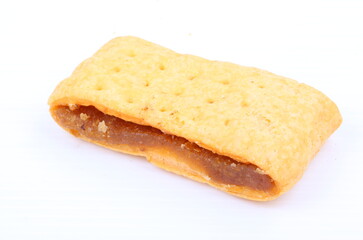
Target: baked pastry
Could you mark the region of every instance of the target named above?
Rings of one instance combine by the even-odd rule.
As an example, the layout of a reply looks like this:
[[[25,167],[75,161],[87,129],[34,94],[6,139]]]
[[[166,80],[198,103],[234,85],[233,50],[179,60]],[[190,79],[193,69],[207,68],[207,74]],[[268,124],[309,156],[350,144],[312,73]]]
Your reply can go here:
[[[135,37],[119,37],[110,41],[91,57],[79,65],[70,77],[61,82],[50,97],[49,102],[51,115],[60,126],[72,134],[83,139],[114,150],[131,154],[144,156],[152,163],[164,169],[213,186],[236,196],[261,201],[274,199],[291,188],[301,177],[309,162],[319,150],[323,143],[341,124],[341,116],[335,104],[326,96],[314,88],[266,71],[251,67],[245,67],[230,63],[207,60],[196,56],[179,54],[160,46]]]

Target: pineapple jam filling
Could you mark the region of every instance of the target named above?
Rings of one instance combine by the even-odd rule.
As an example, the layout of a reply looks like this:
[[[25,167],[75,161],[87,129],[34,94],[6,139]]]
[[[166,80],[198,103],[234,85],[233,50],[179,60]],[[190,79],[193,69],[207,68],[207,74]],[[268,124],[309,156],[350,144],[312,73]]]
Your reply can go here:
[[[275,185],[272,179],[253,164],[248,164],[239,162],[229,157],[220,155],[201,147],[196,144],[191,142],[184,138],[164,133],[156,128],[137,124],[123,120],[117,117],[105,114],[92,106],[88,106],[71,105],[69,106],[59,106],[51,110],[53,115],[58,124],[69,131],[73,134],[88,139],[97,143],[114,147],[127,145],[137,152],[157,151],[161,150],[181,160],[193,169],[206,175],[208,180],[216,183],[250,188],[256,190],[267,192],[273,191]]]

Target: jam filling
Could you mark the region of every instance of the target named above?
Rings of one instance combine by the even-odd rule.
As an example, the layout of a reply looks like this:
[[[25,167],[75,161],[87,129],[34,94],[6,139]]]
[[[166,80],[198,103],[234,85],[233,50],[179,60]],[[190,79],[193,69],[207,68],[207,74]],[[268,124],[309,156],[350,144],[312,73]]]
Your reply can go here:
[[[126,121],[111,115],[105,114],[92,106],[87,106],[72,105],[68,106],[62,106],[52,109],[53,115],[58,124],[67,129],[73,134],[77,136],[82,136],[96,142],[117,148],[118,145],[127,145],[138,151],[162,151],[169,156],[172,156],[185,163],[193,169],[206,175],[209,180],[216,183],[223,184],[247,187],[256,190],[267,192],[272,191],[274,184],[273,180],[254,165],[239,162],[229,157],[220,155],[201,147],[196,144],[191,142],[184,138],[164,133],[158,129],[148,126],[141,125]]]

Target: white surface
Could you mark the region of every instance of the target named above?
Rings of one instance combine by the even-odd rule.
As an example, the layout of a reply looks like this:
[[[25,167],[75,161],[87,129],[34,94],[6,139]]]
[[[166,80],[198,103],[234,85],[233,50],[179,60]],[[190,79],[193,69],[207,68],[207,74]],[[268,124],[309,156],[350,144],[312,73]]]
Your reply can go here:
[[[149,1],[83,1],[1,1],[0,6],[0,77],[1,81],[0,108],[1,113],[0,164],[0,239],[135,239],[139,238],[166,239],[363,239],[362,219],[363,115],[362,101],[363,35],[363,1],[179,1]],[[166,172],[153,166],[143,159],[113,152],[76,139],[63,131],[53,122],[48,113],[47,99],[58,82],[69,75],[77,65],[114,36],[135,35],[180,52],[257,67],[307,83],[324,92],[338,104],[344,118],[344,124],[328,141],[310,165],[301,181],[290,191],[275,201],[260,203],[239,199],[209,187]]]

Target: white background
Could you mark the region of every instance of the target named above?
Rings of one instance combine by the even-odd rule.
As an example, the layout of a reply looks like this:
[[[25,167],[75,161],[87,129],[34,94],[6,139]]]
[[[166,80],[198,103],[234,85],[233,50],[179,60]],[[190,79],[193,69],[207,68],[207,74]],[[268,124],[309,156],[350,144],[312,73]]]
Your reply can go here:
[[[363,106],[362,89],[363,73],[363,1],[169,1],[154,0],[146,1],[0,1],[0,124],[1,128],[0,147],[0,239],[221,239],[363,239],[362,219],[363,215]],[[179,52],[261,68],[308,84],[322,91],[338,104],[344,119],[343,125],[329,139],[308,168],[303,178],[291,191],[272,202],[254,202],[236,198],[205,185],[177,176],[154,167],[142,158],[124,155],[86,143],[67,134],[54,123],[48,112],[47,100],[57,83],[69,75],[77,65],[114,36],[134,35],[167,47]]]

